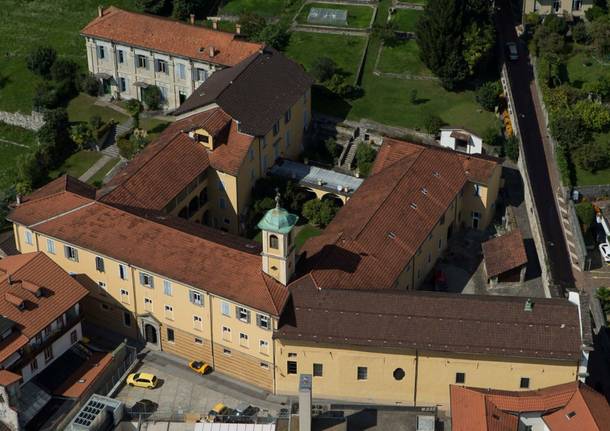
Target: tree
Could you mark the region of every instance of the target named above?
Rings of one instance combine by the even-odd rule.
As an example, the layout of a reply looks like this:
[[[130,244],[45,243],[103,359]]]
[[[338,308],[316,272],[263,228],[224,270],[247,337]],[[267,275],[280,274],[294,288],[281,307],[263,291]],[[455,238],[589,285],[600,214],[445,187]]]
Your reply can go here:
[[[339,157],[342,151],[342,147],[341,146],[337,144],[336,140],[333,138],[329,137],[324,141],[324,145],[327,152],[330,157],[330,158],[335,159]]]
[[[93,133],[91,129],[88,124],[84,123],[79,123],[71,127],[70,131],[70,135],[72,140],[77,145],[78,149],[82,149],[87,148],[95,141]]]
[[[504,151],[507,157],[514,162],[518,161],[519,153],[519,148],[517,138],[512,134],[509,138],[504,141]]]
[[[598,5],[593,5],[593,6],[585,11],[585,16],[589,22],[593,22],[599,18],[605,16],[606,14],[606,10]]]
[[[543,22],[543,26],[551,32],[564,36],[568,30],[568,26],[564,18],[558,15],[554,14],[549,14],[545,16]]]
[[[464,52],[464,56],[465,60],[468,65],[470,74],[474,74],[476,66],[481,63],[484,59],[488,58],[495,44],[496,37],[494,27],[489,23],[480,26],[478,23],[472,23],[468,28],[464,36],[464,43],[465,47]]]
[[[137,8],[143,12],[154,14],[162,14],[166,6],[166,0],[136,0],[135,4]]]
[[[582,44],[586,44],[590,43],[590,36],[587,29],[586,24],[582,21],[578,21],[572,28],[572,37],[575,42]]]
[[[90,117],[89,122],[90,127],[94,130],[96,130],[100,128],[103,124],[103,122],[101,116],[98,115],[94,115]]]
[[[595,141],[591,141],[582,146],[575,151],[575,160],[582,168],[590,172],[595,172],[599,170],[606,169],[610,163],[610,157],[609,150],[605,145]]]
[[[266,24],[265,18],[253,12],[249,12],[241,15],[238,22],[241,26],[241,33],[247,37],[252,38],[258,36],[261,31],[265,28]]]
[[[266,26],[254,36],[254,41],[261,42],[278,50],[283,50],[288,45],[290,38],[290,33],[287,25],[281,22],[279,23],[271,24]]]
[[[206,7],[206,0],[173,0],[172,16],[177,19],[182,20],[187,19],[192,13],[196,16],[201,16],[205,13]]]
[[[417,104],[418,100],[418,93],[417,89],[412,89],[409,93],[409,102],[414,105]]]
[[[339,71],[338,67],[334,60],[328,57],[322,56],[316,58],[312,64],[310,72],[313,77],[320,83],[327,81]]]
[[[119,152],[120,156],[126,159],[131,159],[136,154],[143,148],[145,147],[148,142],[145,136],[137,131],[140,129],[135,129],[133,134],[129,137],[123,137],[118,140],[117,145]]]
[[[589,202],[580,202],[575,205],[575,209],[577,217],[582,227],[584,232],[588,231],[589,229],[595,221],[596,216],[594,206]]]
[[[362,142],[358,144],[355,157],[357,164],[359,174],[364,177],[368,176],[371,170],[374,161],[377,155],[376,150],[370,145]]]
[[[323,227],[327,226],[332,221],[338,210],[337,205],[331,200],[321,200],[316,198],[308,201],[303,204],[302,214],[311,224]]]
[[[488,81],[484,83],[477,89],[475,98],[480,105],[485,109],[489,111],[493,111],[498,106],[499,100],[499,96],[502,91],[502,87],[499,81]]]
[[[444,124],[443,120],[439,116],[429,113],[425,113],[423,120],[423,127],[426,132],[430,134],[435,136],[439,134],[441,128]]]
[[[489,127],[483,132],[482,139],[484,144],[492,146],[502,145],[502,136],[499,134],[500,130],[496,127]]]
[[[537,55],[542,56],[548,54],[554,54],[558,55],[563,52],[565,45],[565,37],[562,35],[552,31],[547,27],[543,26],[539,26],[534,35],[533,39]]]
[[[58,107],[60,103],[60,99],[57,92],[56,86],[52,82],[48,81],[42,81],[37,84],[34,90],[34,93],[32,101],[33,103],[33,109],[40,112],[46,109],[53,109]]]
[[[53,80],[58,81],[62,81],[67,80],[76,83],[78,79],[78,75],[80,68],[78,64],[72,60],[68,59],[59,58],[54,61],[50,69],[50,75]]]
[[[597,289],[596,296],[600,301],[603,309],[606,314],[610,314],[610,289],[606,287],[601,287]]]
[[[136,99],[129,99],[126,103],[125,107],[132,117],[134,124],[133,123],[134,128],[139,128],[139,123],[140,114],[143,109],[142,103]]]
[[[57,55],[55,49],[47,46],[40,46],[33,49],[28,55],[26,59],[27,66],[29,70],[38,75],[44,77],[49,77],[52,66],[56,59]]]
[[[606,15],[597,19],[591,23],[590,32],[591,37],[594,45],[599,55],[605,56],[610,54],[610,16]]]
[[[373,27],[373,35],[381,40],[385,46],[394,46],[398,42],[398,38],[396,33],[397,27],[396,22],[392,20],[383,24],[375,24]]]
[[[74,144],[70,137],[70,124],[68,119],[68,115],[65,109],[59,108],[45,111],[44,116],[44,125],[37,131],[37,137],[42,146],[46,147],[52,164],[56,164],[61,161],[74,150]]]
[[[157,110],[161,107],[162,101],[162,95],[161,91],[157,85],[153,85],[146,87],[143,91],[142,98],[148,109],[153,111]]]
[[[552,135],[557,141],[565,147],[567,151],[572,151],[584,145],[589,139],[590,133],[583,124],[581,119],[569,111],[564,111],[562,112],[551,116],[550,121],[550,127]]]
[[[95,97],[99,95],[101,86],[99,80],[92,75],[88,75],[81,81],[81,89],[87,94]]]
[[[610,112],[606,106],[591,100],[586,99],[578,101],[574,107],[574,111],[579,114],[585,127],[591,130],[600,132],[606,129],[610,126]]]
[[[603,102],[607,101],[610,97],[610,77],[603,75],[596,80],[587,82],[583,84],[583,89],[590,94],[598,97]]]

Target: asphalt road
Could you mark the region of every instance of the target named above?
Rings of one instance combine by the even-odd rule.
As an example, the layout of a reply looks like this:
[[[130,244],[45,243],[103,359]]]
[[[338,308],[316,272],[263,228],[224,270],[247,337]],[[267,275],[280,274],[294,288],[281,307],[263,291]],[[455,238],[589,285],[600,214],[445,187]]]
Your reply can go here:
[[[544,145],[548,143],[540,131],[545,129],[541,113],[537,113],[533,92],[535,92],[533,70],[524,44],[519,43],[508,0],[499,0],[496,4],[499,9],[496,13],[496,26],[503,50],[505,43],[511,41],[519,44],[519,61],[507,61],[508,74],[523,145],[523,154],[519,155],[524,157],[531,183],[533,195],[539,215],[542,233],[550,263],[552,279],[560,288],[551,290],[552,296],[563,296],[565,289],[574,288],[574,280],[572,269],[554,196]]]

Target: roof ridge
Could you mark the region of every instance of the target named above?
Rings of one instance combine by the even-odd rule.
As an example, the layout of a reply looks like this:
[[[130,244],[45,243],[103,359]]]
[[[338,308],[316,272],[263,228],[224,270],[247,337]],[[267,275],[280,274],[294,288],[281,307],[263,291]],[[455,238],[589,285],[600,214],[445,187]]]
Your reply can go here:
[[[98,202],[94,199],[89,199],[90,201],[84,204],[77,207],[56,215],[32,224],[28,227],[32,228],[44,223],[60,218],[66,215],[70,214],[86,207],[90,206],[96,202]]]
[[[229,81],[229,84],[223,87],[216,97],[216,101],[218,101],[224,92],[229,89],[233,82],[239,78],[251,65],[258,56],[262,54],[261,51],[262,49],[264,53],[264,44],[259,51],[254,53],[249,57],[243,60],[244,66],[238,72],[233,79]],[[227,113],[222,106],[218,105],[219,108],[234,120],[233,115]],[[224,70],[228,71],[232,68],[238,67],[242,63],[239,63]]]

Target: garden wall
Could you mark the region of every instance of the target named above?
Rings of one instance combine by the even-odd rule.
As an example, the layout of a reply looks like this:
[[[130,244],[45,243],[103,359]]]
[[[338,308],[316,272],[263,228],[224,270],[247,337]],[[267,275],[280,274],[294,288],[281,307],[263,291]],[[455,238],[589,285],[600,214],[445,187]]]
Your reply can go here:
[[[589,201],[593,201],[601,199],[607,199],[610,195],[610,184],[603,184],[601,185],[579,186],[575,186],[574,189],[578,191],[582,196],[587,198]]]
[[[12,112],[0,111],[0,122],[6,123],[10,125],[17,126],[30,130],[37,131],[44,125],[43,114],[33,111],[32,111],[31,115],[26,115],[19,112]]]

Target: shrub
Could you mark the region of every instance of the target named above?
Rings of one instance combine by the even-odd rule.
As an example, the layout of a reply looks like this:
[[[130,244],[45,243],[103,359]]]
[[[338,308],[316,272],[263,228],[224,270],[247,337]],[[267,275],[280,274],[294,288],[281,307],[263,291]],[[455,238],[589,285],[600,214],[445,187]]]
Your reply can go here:
[[[489,111],[494,111],[499,102],[499,96],[502,91],[502,87],[499,81],[489,81],[484,83],[477,89],[476,94],[476,99],[479,104],[485,109]]]
[[[273,24],[267,25],[252,38],[258,42],[262,42],[278,50],[283,50],[288,45],[290,38],[290,33],[287,25],[283,23],[277,23]]]
[[[603,8],[598,5],[593,5],[592,7],[585,11],[585,16],[589,22],[592,22],[606,14],[606,12]]]
[[[136,0],[135,4],[137,8],[144,12],[154,14],[161,14],[166,6],[166,0]]]
[[[576,162],[584,169],[591,172],[595,172],[599,170],[606,169],[610,163],[610,154],[608,154],[608,148],[604,145],[595,141],[591,141],[576,150],[574,154]]]
[[[598,132],[607,128],[610,124],[610,112],[607,107],[599,103],[597,103],[591,100],[582,100],[577,102],[574,108],[582,120],[584,127]]]
[[[387,46],[395,46],[398,40],[396,32],[397,27],[394,21],[390,21],[383,24],[378,24],[374,25],[373,30],[373,35],[377,37],[382,40],[383,44]]]
[[[249,12],[241,15],[238,22],[241,26],[241,33],[249,38],[253,38],[259,35],[261,31],[265,28],[266,24],[265,18],[255,13]]]
[[[183,20],[187,18],[192,14],[197,16],[201,16],[205,12],[206,0],[173,0],[173,4],[172,15],[175,19]]]
[[[338,211],[338,208],[332,200],[325,200],[313,199],[303,203],[302,215],[312,224],[324,227],[330,223]]]
[[[610,16],[605,16],[601,17],[592,22],[590,30],[591,37],[594,45],[599,55],[604,56],[610,54]]]
[[[575,205],[576,214],[584,232],[588,231],[590,227],[595,221],[595,210],[593,206],[590,202],[581,202]]]
[[[484,144],[492,146],[497,146],[502,144],[502,137],[500,134],[500,130],[496,127],[489,127],[483,132],[482,139]]]
[[[545,16],[543,22],[543,26],[552,32],[561,35],[566,35],[568,28],[568,26],[564,18],[559,16],[555,14],[549,14]]]
[[[50,69],[50,75],[52,79],[59,82],[60,81],[68,80],[74,83],[75,87],[78,79],[78,75],[80,67],[77,63],[69,59],[58,58],[60,59],[55,60]]]
[[[513,135],[504,141],[504,151],[507,157],[514,162],[518,161],[519,153],[518,139]]]
[[[328,57],[322,56],[316,58],[313,63],[310,72],[313,77],[319,82],[324,82],[330,79],[335,75],[336,75],[339,69],[335,61]]]
[[[588,44],[590,41],[590,37],[586,25],[583,21],[580,21],[573,26],[571,31],[573,40],[578,43],[583,44]]]
[[[328,138],[324,141],[324,145],[326,150],[328,154],[331,158],[335,159],[339,157],[342,151],[342,147],[341,146],[337,144],[336,140],[333,138]]]
[[[119,154],[124,158],[130,160],[141,148],[138,142],[134,139],[126,137],[122,137],[117,141],[117,146],[119,150]]]
[[[100,81],[92,75],[88,75],[81,81],[81,87],[82,91],[91,96],[95,97],[99,95],[101,86]]]
[[[79,149],[87,148],[93,144],[95,140],[93,133],[90,127],[85,123],[79,123],[71,127],[70,134],[71,138],[76,144]]]
[[[59,98],[55,86],[52,82],[46,81],[42,81],[36,85],[34,90],[33,103],[33,109],[37,111],[41,111],[45,109],[53,109],[59,106]]]
[[[439,134],[441,128],[444,124],[443,120],[439,116],[429,113],[425,113],[423,120],[423,126],[425,131],[430,134],[436,136]]]
[[[57,55],[55,49],[47,46],[41,46],[33,49],[28,55],[26,59],[27,66],[29,70],[38,75],[45,77],[49,77],[53,63],[55,62]]]
[[[361,176],[368,176],[371,170],[374,161],[377,155],[376,150],[370,145],[362,142],[358,145],[355,158],[357,163],[358,171]]]
[[[141,102],[136,99],[130,99],[125,102],[125,108],[129,113],[129,114],[133,116],[134,115],[141,112],[143,109]]]
[[[551,132],[556,141],[570,151],[580,147],[588,141],[590,135],[589,131],[585,128],[581,119],[568,111],[564,111],[551,116],[550,121],[550,126]]]
[[[99,129],[102,126],[103,122],[100,116],[98,115],[94,115],[90,117],[89,121],[89,125],[95,130]]]
[[[575,172],[573,164],[568,150],[565,145],[559,143],[557,146],[556,157],[558,168],[559,169],[563,185],[570,186],[575,183]]]
[[[162,95],[161,91],[158,86],[152,85],[145,88],[142,95],[143,100],[149,110],[153,110],[153,111],[157,110],[161,107],[162,99]]]

